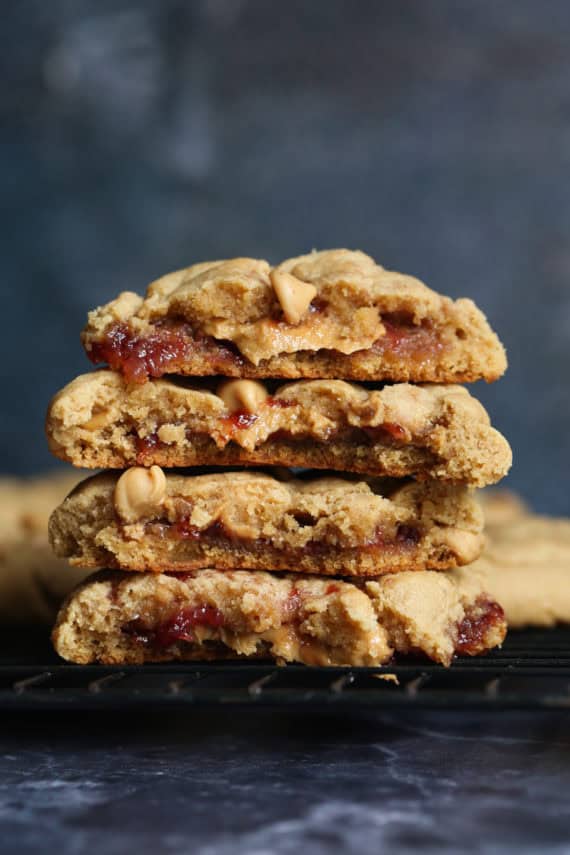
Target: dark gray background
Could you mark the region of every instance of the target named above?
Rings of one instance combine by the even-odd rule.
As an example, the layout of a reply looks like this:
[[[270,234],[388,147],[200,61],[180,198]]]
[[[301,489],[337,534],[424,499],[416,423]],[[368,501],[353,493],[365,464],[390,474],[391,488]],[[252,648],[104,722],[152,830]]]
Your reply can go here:
[[[317,247],[345,246],[367,250],[386,266],[416,274],[443,293],[472,296],[486,312],[508,347],[511,367],[504,381],[475,389],[513,445],[516,462],[509,482],[542,510],[567,514],[570,437],[567,367],[570,354],[570,50],[570,4],[565,0],[415,0],[319,0],[213,0],[206,2],[98,0],[26,0],[2,3],[1,49],[2,291],[2,359],[4,402],[0,438],[3,470],[25,473],[52,465],[41,430],[48,396],[88,366],[77,339],[88,309],[125,289],[141,290],[155,276],[198,260],[250,253],[275,260]]]

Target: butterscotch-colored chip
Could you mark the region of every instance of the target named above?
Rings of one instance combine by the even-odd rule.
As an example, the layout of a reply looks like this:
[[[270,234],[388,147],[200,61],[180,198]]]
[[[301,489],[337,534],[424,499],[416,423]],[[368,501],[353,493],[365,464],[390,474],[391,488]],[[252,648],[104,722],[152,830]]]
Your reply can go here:
[[[124,522],[131,523],[136,522],[149,515],[156,512],[161,505],[166,495],[166,476],[160,467],[155,465],[148,469],[140,467],[133,467],[123,473],[116,484],[114,494],[114,505],[118,515]]]
[[[105,411],[99,411],[94,414],[84,425],[84,429],[91,431],[97,431],[106,426],[108,422],[109,418],[109,414]]]
[[[289,273],[273,270],[270,275],[274,289],[287,321],[292,324],[298,324],[306,313],[311,302],[317,294],[316,288],[309,283],[304,282]]]
[[[268,398],[268,392],[262,384],[255,381],[247,380],[235,380],[223,383],[217,390],[217,394],[224,402],[229,411],[234,412],[242,410],[251,413],[256,413],[261,405]]]

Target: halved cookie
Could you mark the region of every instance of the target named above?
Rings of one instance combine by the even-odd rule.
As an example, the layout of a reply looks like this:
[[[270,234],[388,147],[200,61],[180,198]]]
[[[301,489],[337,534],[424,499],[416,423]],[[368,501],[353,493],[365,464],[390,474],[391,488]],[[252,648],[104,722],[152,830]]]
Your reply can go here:
[[[455,301],[436,293],[415,278],[383,269],[364,253],[345,250],[330,250],[290,259],[272,268],[267,261],[245,258],[201,263],[162,277],[148,287],[145,299],[129,291],[91,313],[81,339],[91,360],[121,371],[129,381],[139,382],[165,374],[214,375],[248,378],[326,378],[450,383],[497,379],[506,369],[505,351],[480,310],[468,298]]]
[[[221,569],[260,569],[342,575],[377,575],[398,570],[446,569],[474,561],[483,547],[483,515],[470,490],[435,482],[357,482],[334,477],[284,481],[256,472],[232,472],[202,475],[176,475],[154,466],[149,469],[134,467],[121,474],[105,473],[83,481],[54,512],[50,521],[50,538],[57,555],[69,558],[71,563],[93,568],[115,567],[128,570],[181,571],[214,566]]]
[[[349,471],[378,476],[432,478],[477,486],[496,482],[507,473],[512,457],[508,443],[491,425],[484,407],[461,386],[396,384],[375,391],[339,380],[302,381],[279,387],[271,395],[263,384],[248,380],[225,381],[214,390],[164,379],[140,385],[127,384],[118,373],[103,370],[77,377],[53,398],[48,411],[46,429],[51,452],[75,465],[90,468],[124,468],[135,464],[180,467],[203,465],[276,465]]]
[[[60,612],[53,635],[54,647],[63,658],[76,663],[132,664],[170,660],[192,660],[237,657],[272,657],[281,663],[297,661],[310,665],[374,666],[388,662],[394,653],[420,653],[447,666],[455,654],[476,655],[503,642],[506,627],[502,611],[466,573],[401,573],[359,585],[307,576],[279,576],[259,571],[225,571],[205,569],[192,574],[176,575],[104,571],[93,576],[70,596]]]

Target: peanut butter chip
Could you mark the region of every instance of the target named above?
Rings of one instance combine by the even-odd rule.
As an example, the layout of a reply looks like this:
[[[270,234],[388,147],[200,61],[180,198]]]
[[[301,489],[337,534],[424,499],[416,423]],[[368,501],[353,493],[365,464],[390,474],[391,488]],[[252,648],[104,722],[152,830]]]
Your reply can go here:
[[[230,412],[234,412],[244,410],[249,413],[256,413],[261,405],[268,396],[268,392],[262,384],[254,381],[241,380],[229,381],[221,384],[217,391],[217,395],[222,399]]]
[[[289,273],[273,270],[270,275],[274,290],[283,310],[287,322],[291,324],[298,324],[306,313],[311,302],[317,294],[316,288],[309,283],[303,282]]]
[[[149,469],[138,467],[132,467],[123,473],[116,484],[114,494],[114,503],[115,509],[121,520],[127,523],[133,523],[137,522],[146,516],[150,516],[159,509],[166,495],[166,479],[164,473],[160,467],[154,465]]]
[[[104,427],[109,421],[109,413],[104,410],[95,414],[86,422],[82,425],[83,429],[91,431],[95,431],[100,429]]]

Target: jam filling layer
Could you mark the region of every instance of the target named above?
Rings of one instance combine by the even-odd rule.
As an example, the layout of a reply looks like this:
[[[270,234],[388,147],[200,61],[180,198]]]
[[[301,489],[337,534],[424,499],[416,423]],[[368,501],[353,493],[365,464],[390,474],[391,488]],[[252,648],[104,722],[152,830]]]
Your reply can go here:
[[[138,617],[124,624],[121,628],[122,633],[131,638],[137,643],[159,651],[164,650],[180,642],[191,644],[199,643],[195,627],[205,627],[213,631],[211,641],[220,640],[216,631],[224,626],[231,631],[231,627],[227,627],[224,614],[217,608],[209,604],[202,604],[194,606],[181,606],[157,621],[151,621]],[[298,632],[298,617],[303,605],[303,598],[297,587],[293,587],[282,605],[283,623],[279,629],[272,632],[294,633],[297,643],[302,647],[309,643]],[[168,573],[179,579],[183,580],[193,575],[184,573]],[[338,590],[338,586],[330,585],[326,593],[328,594]]]
[[[482,598],[480,598],[467,610],[463,619],[459,625],[455,649],[457,655],[473,655],[479,652],[487,646],[486,640],[488,634],[493,628],[504,624],[505,617],[502,607],[496,602]]]
[[[208,545],[218,545],[231,550],[239,549],[266,548],[287,553],[298,549],[305,554],[315,555],[336,552],[343,548],[336,543],[331,544],[318,540],[310,540],[301,547],[276,546],[270,538],[246,538],[237,536],[229,530],[218,520],[202,529],[192,525],[188,517],[182,517],[171,523],[162,521],[146,523],[145,528],[149,535],[162,539],[167,536],[176,540]],[[345,547],[351,549],[401,552],[413,550],[421,542],[422,532],[415,526],[401,523],[396,526],[394,534],[388,535],[379,525],[373,536],[360,543]],[[313,527],[317,521],[309,514],[303,512],[293,515],[300,527]]]
[[[159,377],[167,373],[183,373],[184,366],[192,358],[199,357],[208,361],[211,373],[223,374],[230,368],[235,369],[247,365],[248,361],[239,352],[233,343],[220,341],[193,331],[190,325],[181,320],[165,319],[155,323],[151,331],[143,335],[135,333],[127,323],[120,323],[110,326],[100,340],[92,343],[88,355],[94,364],[107,363],[113,370],[121,371],[129,382],[141,383],[150,377]],[[373,344],[371,351],[380,354],[390,361],[404,358],[418,364],[427,359],[433,360],[444,347],[431,324],[414,325],[409,319],[396,315],[381,318],[387,333]]]
[[[424,447],[410,441],[409,432],[400,424],[387,422],[376,426],[355,428],[351,426],[328,432],[326,437],[315,437],[309,433],[295,433],[282,429],[271,432],[266,438],[257,444],[255,448],[262,447],[268,443],[279,443],[298,444],[309,441],[314,445],[321,448],[334,441],[370,446],[377,444],[399,447],[414,445]],[[216,438],[209,432],[200,432],[186,430],[185,435],[189,443],[202,443],[209,440],[216,449],[224,448],[232,442],[243,449],[239,439],[241,432],[246,430],[257,421],[258,415],[239,411],[219,420],[220,424],[216,429]],[[158,432],[160,426],[155,431],[141,438],[134,430],[132,434],[135,446],[137,464],[144,465],[146,461],[151,459],[156,452],[172,448],[171,444],[161,441]],[[283,404],[290,407],[295,405],[295,401],[284,401]]]
[[[180,641],[193,643],[197,641],[194,629],[198,626],[216,629],[224,625],[224,616],[219,610],[210,605],[203,604],[195,607],[184,607],[170,614],[167,618],[152,625],[141,618],[136,618],[123,625],[122,630],[124,634],[133,638],[136,642],[159,649],[165,649]]]

